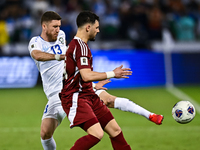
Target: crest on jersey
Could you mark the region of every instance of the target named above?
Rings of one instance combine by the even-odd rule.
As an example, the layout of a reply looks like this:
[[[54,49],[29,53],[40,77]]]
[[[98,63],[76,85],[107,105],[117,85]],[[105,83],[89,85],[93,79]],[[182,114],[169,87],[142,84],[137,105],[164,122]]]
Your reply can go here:
[[[60,37],[59,40],[62,44],[64,44],[64,40],[63,37]]]
[[[88,65],[88,58],[86,57],[80,57],[81,65]]]

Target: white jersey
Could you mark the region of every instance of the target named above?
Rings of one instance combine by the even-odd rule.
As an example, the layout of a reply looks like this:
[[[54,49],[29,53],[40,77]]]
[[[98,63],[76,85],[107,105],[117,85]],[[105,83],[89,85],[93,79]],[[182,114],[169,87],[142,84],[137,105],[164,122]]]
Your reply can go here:
[[[62,87],[62,79],[64,67],[64,61],[50,60],[52,61],[38,61],[33,58],[33,59],[35,62],[40,73],[42,80],[43,88],[46,95],[49,101],[53,102],[53,103],[59,100],[59,98],[54,98],[57,97],[58,97],[58,93],[61,91]],[[33,50],[40,50],[43,52],[49,53],[52,54],[65,54],[67,49],[65,38],[65,34],[61,29],[58,35],[57,40],[58,41],[52,42],[48,42],[44,40],[43,40],[41,36],[38,36],[34,37],[30,40],[28,48],[30,53],[30,55]]]

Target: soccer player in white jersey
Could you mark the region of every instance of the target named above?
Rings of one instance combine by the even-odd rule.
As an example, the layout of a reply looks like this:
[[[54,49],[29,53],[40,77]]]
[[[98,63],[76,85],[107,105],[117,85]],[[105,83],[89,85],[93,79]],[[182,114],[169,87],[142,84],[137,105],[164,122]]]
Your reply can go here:
[[[41,132],[41,142],[44,150],[56,150],[56,144],[53,135],[54,132],[57,127],[65,117],[66,115],[61,105],[61,102],[58,95],[62,88],[62,80],[64,64],[64,61],[60,61],[65,59],[65,53],[67,49],[66,44],[65,37],[65,33],[60,30],[61,22],[61,18],[56,12],[48,11],[43,14],[41,18],[42,32],[40,36],[35,36],[30,40],[28,48],[32,57],[36,64],[40,73],[42,79],[43,89],[47,97],[48,101],[45,107],[43,117],[42,115]],[[104,90],[106,90],[103,86],[109,82],[111,82],[107,80],[98,83],[93,85],[97,94],[104,102],[108,107],[112,108],[116,108],[124,111],[128,111],[134,113],[144,116],[148,119],[157,124],[161,124],[163,119],[162,115],[157,115],[152,113],[129,100],[125,98],[122,98],[111,95]],[[103,90],[98,90],[102,88]]]
[[[44,150],[56,150],[56,144],[53,138],[53,134],[56,128],[61,122],[66,115],[62,108],[60,99],[58,94],[61,90],[62,86],[62,79],[63,73],[64,61],[59,60],[64,60],[66,51],[67,50],[65,38],[65,33],[60,30],[61,22],[61,17],[57,13],[50,11],[43,13],[41,20],[42,31],[40,36],[33,37],[30,41],[28,46],[31,56],[35,62],[37,66],[41,76],[43,85],[43,89],[47,97],[48,101],[47,105],[46,105],[42,119],[41,128],[41,142],[43,146]]]

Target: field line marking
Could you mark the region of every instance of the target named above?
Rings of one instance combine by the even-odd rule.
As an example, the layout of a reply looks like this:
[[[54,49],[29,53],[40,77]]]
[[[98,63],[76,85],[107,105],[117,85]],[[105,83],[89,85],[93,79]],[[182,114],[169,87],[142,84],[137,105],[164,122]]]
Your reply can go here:
[[[170,86],[166,88],[169,93],[170,93],[176,97],[181,100],[187,100],[191,102],[194,106],[197,112],[200,114],[200,105],[193,99],[185,93],[180,90],[177,88],[173,86]]]
[[[0,132],[40,132],[40,128],[38,127],[39,128],[33,127],[0,127]]]

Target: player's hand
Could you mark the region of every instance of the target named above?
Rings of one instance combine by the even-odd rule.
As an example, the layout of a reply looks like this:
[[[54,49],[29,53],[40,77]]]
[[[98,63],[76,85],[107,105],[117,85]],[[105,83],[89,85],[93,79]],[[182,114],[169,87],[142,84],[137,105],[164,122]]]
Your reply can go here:
[[[107,88],[103,87],[104,85],[110,82],[112,82],[108,79],[100,81],[99,82],[95,84],[95,89],[99,90],[102,89],[107,90]]]
[[[130,78],[127,76],[132,75],[132,71],[129,71],[132,69],[128,68],[121,68],[124,66],[122,65],[118,67],[113,70],[115,74],[115,78]]]
[[[60,57],[61,60],[64,60],[65,59],[65,55],[63,54],[61,54]]]

